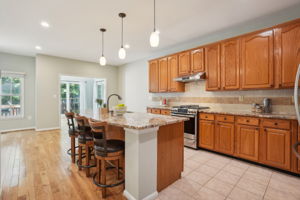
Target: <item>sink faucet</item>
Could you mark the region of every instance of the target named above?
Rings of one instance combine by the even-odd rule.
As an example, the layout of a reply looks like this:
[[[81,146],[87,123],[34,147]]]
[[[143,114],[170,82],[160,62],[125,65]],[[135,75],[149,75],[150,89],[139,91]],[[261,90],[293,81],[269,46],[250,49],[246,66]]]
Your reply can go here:
[[[118,100],[122,100],[122,97],[120,95],[116,94],[112,94],[108,96],[107,101],[107,106],[108,112],[110,112],[109,109],[109,101],[112,96],[117,96],[118,98]]]

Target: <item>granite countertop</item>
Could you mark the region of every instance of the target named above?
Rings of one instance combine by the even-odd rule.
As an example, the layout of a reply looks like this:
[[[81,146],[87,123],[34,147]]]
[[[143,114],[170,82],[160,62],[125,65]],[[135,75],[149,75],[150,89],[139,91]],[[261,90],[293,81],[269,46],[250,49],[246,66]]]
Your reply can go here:
[[[188,120],[187,118],[171,116],[154,114],[146,113],[141,113],[134,112],[130,113],[126,113],[122,116],[114,116],[110,114],[105,114],[93,116],[93,117],[86,115],[82,114],[90,119],[90,117],[96,120],[104,121],[111,125],[127,128],[134,129],[138,129],[138,130],[156,127],[171,124],[182,122]]]
[[[255,113],[250,111],[236,110],[217,109],[205,109],[198,112],[202,113],[201,112],[205,113],[222,114],[234,115],[247,116],[255,117],[268,118],[285,119],[295,120],[297,119],[296,115],[291,114],[287,113]]]
[[[205,113],[222,114],[235,115],[246,116],[257,117],[266,118],[283,119],[296,120],[297,118],[295,114],[285,113],[255,113],[250,111],[240,110],[233,110],[218,108],[219,109],[209,108],[211,109],[207,109],[199,110],[200,114],[201,112]],[[163,109],[162,106],[148,106],[148,108],[154,108]],[[167,107],[163,107],[166,109],[171,109],[171,106]]]
[[[161,109],[166,109],[170,110],[172,107],[173,106],[164,106],[158,105],[156,106],[147,106],[147,108]]]

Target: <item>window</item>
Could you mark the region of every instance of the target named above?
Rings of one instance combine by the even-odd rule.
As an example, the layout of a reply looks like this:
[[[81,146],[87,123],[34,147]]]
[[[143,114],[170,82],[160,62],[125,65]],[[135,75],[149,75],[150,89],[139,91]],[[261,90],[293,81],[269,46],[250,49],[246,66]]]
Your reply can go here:
[[[1,75],[0,88],[0,117],[1,119],[6,118],[14,118],[23,117],[24,109],[23,103],[24,99],[23,84],[24,86],[24,74],[15,72],[0,71]]]
[[[97,80],[96,83],[96,93],[97,99],[101,99],[105,100],[105,81],[103,80]]]

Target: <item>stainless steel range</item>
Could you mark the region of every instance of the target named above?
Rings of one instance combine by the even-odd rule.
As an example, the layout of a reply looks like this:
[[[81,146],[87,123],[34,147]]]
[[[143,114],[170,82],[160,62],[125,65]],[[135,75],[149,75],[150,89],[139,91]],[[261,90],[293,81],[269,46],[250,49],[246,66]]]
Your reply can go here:
[[[175,106],[171,108],[171,115],[173,116],[184,117],[189,118],[189,120],[184,122],[184,145],[192,148],[197,149],[198,137],[199,132],[198,129],[198,111],[203,109],[207,109],[210,107],[201,107],[197,105],[182,105],[180,106]]]

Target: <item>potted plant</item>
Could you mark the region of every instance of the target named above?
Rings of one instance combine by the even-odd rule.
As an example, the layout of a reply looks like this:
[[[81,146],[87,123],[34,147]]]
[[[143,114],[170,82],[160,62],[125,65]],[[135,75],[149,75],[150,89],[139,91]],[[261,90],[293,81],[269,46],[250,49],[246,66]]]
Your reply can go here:
[[[108,113],[108,111],[106,107],[106,105],[107,104],[103,103],[103,99],[96,99],[96,103],[98,104],[99,110],[99,114],[104,114]]]

